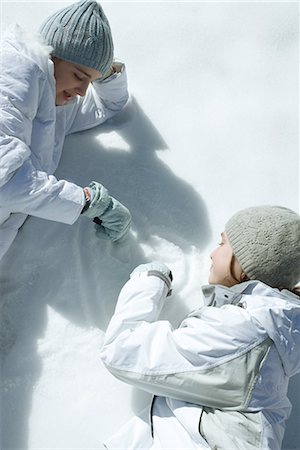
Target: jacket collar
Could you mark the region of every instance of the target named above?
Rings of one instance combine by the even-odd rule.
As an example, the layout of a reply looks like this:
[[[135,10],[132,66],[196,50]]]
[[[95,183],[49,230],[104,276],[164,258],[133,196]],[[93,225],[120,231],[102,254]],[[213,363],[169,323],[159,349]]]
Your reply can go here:
[[[258,280],[250,280],[239,284],[238,284],[230,288],[222,285],[206,285],[202,286],[202,289],[204,306],[214,306],[219,307],[226,304],[238,304],[243,294],[251,295],[253,293],[257,295],[283,299],[284,300],[299,306],[299,297],[288,290],[278,290],[267,285]]]
[[[226,304],[238,304],[243,294],[251,294],[253,290],[259,282],[251,280],[236,285],[230,288],[225,286],[219,285],[206,285],[202,287],[202,291],[204,300],[204,306],[214,306],[218,307],[222,306]]]

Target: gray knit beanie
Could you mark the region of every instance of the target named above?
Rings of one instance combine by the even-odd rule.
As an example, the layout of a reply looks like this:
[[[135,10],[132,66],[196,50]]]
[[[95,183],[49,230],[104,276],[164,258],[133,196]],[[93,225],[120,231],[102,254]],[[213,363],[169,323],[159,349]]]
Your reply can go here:
[[[48,45],[53,47],[52,55],[64,60],[95,69],[101,72],[103,75],[107,73],[112,64],[114,51],[112,37],[109,23],[101,7],[96,1],[90,0],[83,0],[66,7],[56,12],[47,19],[42,25],[39,30]]]
[[[247,276],[251,279],[257,279],[272,287],[291,289],[300,281],[300,216],[292,210],[278,206],[260,206],[245,209],[235,214],[226,224],[225,229],[230,244],[236,257]]]

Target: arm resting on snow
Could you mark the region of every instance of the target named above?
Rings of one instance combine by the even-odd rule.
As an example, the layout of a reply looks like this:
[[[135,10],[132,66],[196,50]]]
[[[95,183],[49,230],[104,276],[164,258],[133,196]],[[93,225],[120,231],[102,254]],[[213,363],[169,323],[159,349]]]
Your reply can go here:
[[[85,96],[77,98],[77,103],[68,106],[67,129],[67,134],[80,131],[94,127],[108,120],[120,111],[125,105],[129,97],[127,83],[127,76],[125,66],[123,63],[115,63],[118,67],[118,71],[115,72],[110,76],[104,80],[94,81],[89,87]]]
[[[167,396],[180,400],[215,407],[225,407],[234,409],[243,408],[249,399],[261,362],[265,356],[270,344],[264,331],[252,323],[247,312],[237,306],[229,305],[223,308],[203,307],[196,317],[188,317],[175,331],[169,322],[164,320],[156,321],[166,294],[160,279],[153,277],[137,278],[133,277],[125,285],[120,294],[115,313],[108,327],[101,352],[101,357],[105,365],[112,374],[123,381],[156,395]]]

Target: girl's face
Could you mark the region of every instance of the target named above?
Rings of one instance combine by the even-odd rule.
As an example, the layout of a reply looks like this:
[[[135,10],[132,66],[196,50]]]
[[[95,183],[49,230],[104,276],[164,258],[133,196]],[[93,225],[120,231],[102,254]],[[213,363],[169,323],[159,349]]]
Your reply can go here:
[[[212,252],[210,256],[212,261],[209,278],[209,284],[220,284],[229,287],[239,283],[242,277],[243,272],[241,267],[234,255],[225,232],[221,233],[221,240],[218,247]]]
[[[93,81],[102,77],[102,74],[98,71],[94,69],[76,64],[57,58],[53,58],[54,68],[54,75],[56,82],[56,106],[61,106],[66,104],[78,95],[84,96],[89,85]]]

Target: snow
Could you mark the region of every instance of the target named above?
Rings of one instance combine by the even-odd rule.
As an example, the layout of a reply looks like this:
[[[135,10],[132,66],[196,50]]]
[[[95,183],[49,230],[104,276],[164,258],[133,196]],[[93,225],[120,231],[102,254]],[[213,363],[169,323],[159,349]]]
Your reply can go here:
[[[85,186],[92,180],[100,181],[131,210],[134,221],[133,231],[125,242],[117,244],[95,238],[93,224],[85,218],[70,226],[34,218],[28,219],[11,248],[0,264],[1,308],[0,346],[1,354],[1,449],[95,449],[133,415],[147,404],[149,396],[113,378],[102,365],[98,355],[104,332],[114,309],[118,293],[134,266],[156,258],[170,265],[174,275],[174,295],[168,301],[162,315],[176,326],[184,315],[199,304],[199,287],[207,281],[210,251],[217,243],[225,222],[235,211],[248,206],[262,204],[280,204],[299,211],[298,118],[298,2],[107,2],[102,3],[114,33],[116,56],[126,62],[132,99],[123,112],[103,126],[68,137],[57,175]],[[15,22],[34,32],[46,16],[66,4],[62,2],[1,1],[2,29]],[[299,449],[299,375],[291,380],[289,395],[294,408],[288,424],[283,449]]]

